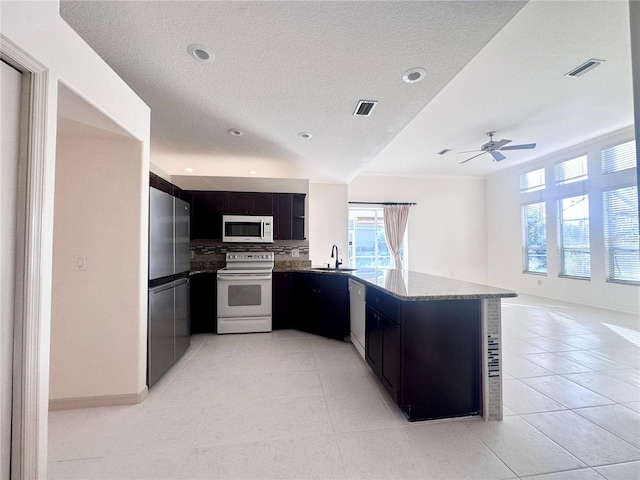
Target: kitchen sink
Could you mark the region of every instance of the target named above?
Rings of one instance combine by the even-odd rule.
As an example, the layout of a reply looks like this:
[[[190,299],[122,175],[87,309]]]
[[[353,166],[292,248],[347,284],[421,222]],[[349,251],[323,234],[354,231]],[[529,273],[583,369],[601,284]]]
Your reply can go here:
[[[358,269],[354,268],[345,268],[325,267],[312,267],[312,270],[327,271],[341,271],[348,272],[355,271]]]

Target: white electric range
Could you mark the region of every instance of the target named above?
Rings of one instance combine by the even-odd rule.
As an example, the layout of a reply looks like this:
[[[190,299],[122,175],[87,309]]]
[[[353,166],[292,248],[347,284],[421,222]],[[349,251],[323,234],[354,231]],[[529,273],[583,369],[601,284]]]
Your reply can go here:
[[[226,267],[217,272],[217,334],[261,332],[268,332],[272,330],[272,273],[274,265],[274,252],[243,252],[226,253]]]

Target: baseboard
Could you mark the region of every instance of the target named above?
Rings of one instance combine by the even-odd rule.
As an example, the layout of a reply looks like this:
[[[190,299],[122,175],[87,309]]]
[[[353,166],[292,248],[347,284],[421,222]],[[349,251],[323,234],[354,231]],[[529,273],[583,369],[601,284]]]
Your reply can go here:
[[[124,405],[134,405],[142,402],[148,395],[148,387],[145,385],[141,392],[134,394],[108,395],[99,396],[51,399],[49,401],[49,410],[52,411],[85,408]]]

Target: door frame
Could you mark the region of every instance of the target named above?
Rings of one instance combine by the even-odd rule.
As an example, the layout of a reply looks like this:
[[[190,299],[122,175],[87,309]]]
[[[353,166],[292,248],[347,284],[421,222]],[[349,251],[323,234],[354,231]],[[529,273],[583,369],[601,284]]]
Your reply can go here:
[[[50,102],[50,80],[49,69],[0,33],[0,58],[23,73],[26,101],[22,106],[21,132],[19,161],[18,210],[14,332],[11,473],[12,478],[46,478],[47,450],[49,352],[52,232],[46,232],[48,206],[47,201],[52,195],[54,170],[48,164],[48,141],[52,132],[47,132],[47,119]]]

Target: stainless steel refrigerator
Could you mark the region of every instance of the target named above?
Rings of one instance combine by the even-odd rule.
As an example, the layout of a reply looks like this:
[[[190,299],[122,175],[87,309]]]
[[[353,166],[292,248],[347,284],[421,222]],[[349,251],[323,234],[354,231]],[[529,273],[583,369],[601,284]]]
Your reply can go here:
[[[190,344],[189,281],[190,235],[190,216],[188,203],[152,187],[150,191],[149,228],[149,270],[147,384],[151,386],[184,354]]]

